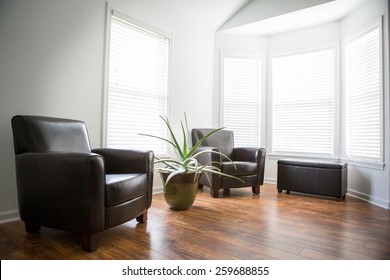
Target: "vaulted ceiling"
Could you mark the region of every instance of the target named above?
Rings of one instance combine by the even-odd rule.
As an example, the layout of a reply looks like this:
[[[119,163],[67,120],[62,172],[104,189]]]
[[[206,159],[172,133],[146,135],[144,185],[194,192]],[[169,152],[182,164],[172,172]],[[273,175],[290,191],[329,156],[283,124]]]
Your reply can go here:
[[[369,0],[164,0],[164,4],[170,6],[170,8],[201,24],[209,27],[218,32],[238,34],[265,35],[273,34],[325,23],[337,20],[343,17]]]

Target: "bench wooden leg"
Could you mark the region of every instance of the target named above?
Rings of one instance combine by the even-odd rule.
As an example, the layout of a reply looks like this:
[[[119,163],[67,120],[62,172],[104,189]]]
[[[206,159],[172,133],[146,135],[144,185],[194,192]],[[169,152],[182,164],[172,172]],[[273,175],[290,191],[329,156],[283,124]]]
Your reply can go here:
[[[337,198],[337,201],[341,202],[341,201],[345,199],[346,196],[344,194],[344,196]]]
[[[32,223],[28,221],[25,221],[25,228],[27,233],[35,233],[39,232],[41,227],[38,225]]]

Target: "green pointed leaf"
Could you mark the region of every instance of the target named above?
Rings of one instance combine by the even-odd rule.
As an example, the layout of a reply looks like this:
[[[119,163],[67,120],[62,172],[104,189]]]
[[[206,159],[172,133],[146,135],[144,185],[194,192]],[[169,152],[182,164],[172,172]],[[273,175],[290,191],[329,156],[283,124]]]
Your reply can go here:
[[[177,140],[169,122],[168,118],[166,116],[164,119],[164,117],[160,115],[161,119],[162,118],[166,125],[168,129],[171,136],[172,142],[174,143],[173,145],[175,150],[180,158],[183,159],[184,157],[183,151],[182,150]]]
[[[189,134],[188,123],[186,114],[184,114],[185,120],[179,124],[181,124],[181,130],[183,138],[183,143],[182,148],[179,144],[167,117],[160,115],[160,117],[166,125],[170,136],[170,139],[147,134],[139,134],[141,135],[155,138],[167,142],[173,148],[179,159],[160,159],[156,157],[158,159],[153,163],[158,164],[162,163],[166,166],[162,167],[157,167],[156,170],[170,173],[167,178],[166,182],[164,184],[164,188],[169,181],[175,176],[179,174],[184,174],[193,173],[197,174],[194,178],[198,178],[203,172],[210,183],[210,174],[216,174],[220,176],[224,176],[237,179],[243,182],[242,180],[234,176],[221,172],[221,169],[216,166],[217,162],[210,162],[205,165],[199,164],[197,157],[206,153],[217,154],[235,164],[230,158],[219,151],[211,150],[206,150],[198,152],[196,151],[204,141],[211,135],[225,128],[214,129],[203,137],[191,148],[189,144]]]
[[[216,129],[208,133],[197,142],[190,151],[188,155],[191,156],[194,154],[197,149],[198,148],[199,148],[202,143],[211,135],[225,128],[223,126],[222,128]]]

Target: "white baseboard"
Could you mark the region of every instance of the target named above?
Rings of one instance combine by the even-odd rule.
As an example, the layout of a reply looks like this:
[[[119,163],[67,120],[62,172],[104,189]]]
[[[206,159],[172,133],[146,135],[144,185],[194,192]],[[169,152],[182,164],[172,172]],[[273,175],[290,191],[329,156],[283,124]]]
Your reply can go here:
[[[273,178],[266,178],[265,177],[264,182],[270,184],[275,184],[276,186],[277,182],[277,179]]]
[[[347,195],[366,201],[372,204],[380,207],[386,209],[390,209],[390,201],[388,201],[376,198],[370,195],[357,191],[349,189],[348,190]],[[265,183],[273,184],[277,184],[277,179],[273,178],[265,178]]]
[[[0,224],[1,224],[18,220],[20,220],[20,218],[18,210],[10,210],[12,211],[8,211],[0,212]]]
[[[156,194],[164,192],[163,191],[163,186],[154,186],[153,189],[153,194]]]
[[[348,190],[347,194],[353,197],[363,200],[380,207],[386,209],[390,209],[390,202],[385,200],[379,199],[367,194],[357,191],[349,189]]]

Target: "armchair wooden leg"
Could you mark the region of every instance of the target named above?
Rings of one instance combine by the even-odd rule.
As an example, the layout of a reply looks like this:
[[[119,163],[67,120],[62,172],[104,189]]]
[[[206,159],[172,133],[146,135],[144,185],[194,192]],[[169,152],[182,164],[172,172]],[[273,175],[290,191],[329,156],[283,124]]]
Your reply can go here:
[[[259,186],[252,187],[252,192],[255,194],[260,194],[260,186],[258,185]]]
[[[147,221],[147,211],[145,211],[145,212],[140,215],[141,216],[136,217],[137,222],[142,223],[146,223]]]
[[[229,195],[230,193],[230,188],[224,188],[223,191],[224,196],[225,195]]]
[[[35,233],[39,232],[41,227],[38,225],[32,223],[28,221],[25,221],[25,228],[27,233]]]
[[[219,198],[219,189],[210,188],[210,191],[211,197],[215,198]]]
[[[83,234],[81,235],[82,247],[84,251],[91,252],[97,249],[98,247],[99,240],[97,232],[93,234]]]
[[[203,189],[203,185],[199,184],[198,187],[199,189]]]

